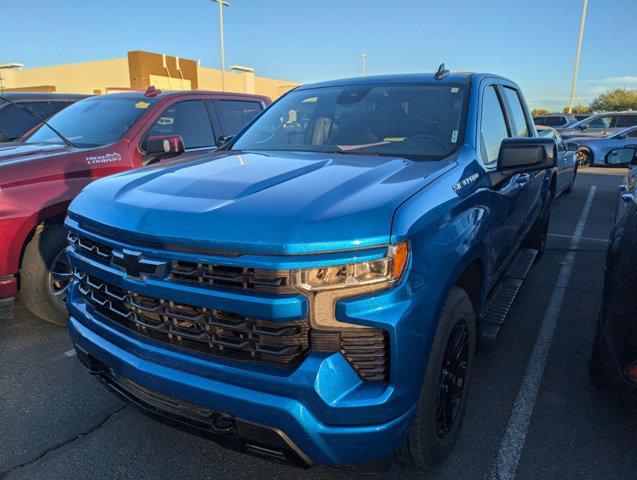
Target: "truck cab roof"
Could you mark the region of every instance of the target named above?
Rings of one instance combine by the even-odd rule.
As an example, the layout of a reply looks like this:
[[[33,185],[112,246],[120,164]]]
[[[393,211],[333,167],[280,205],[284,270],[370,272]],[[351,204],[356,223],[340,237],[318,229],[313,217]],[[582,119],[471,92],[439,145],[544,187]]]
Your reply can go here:
[[[451,72],[445,77],[439,80],[435,79],[435,73],[394,74],[360,77],[354,77],[336,80],[303,85],[294,90],[301,90],[328,87],[338,87],[351,85],[380,84],[411,84],[415,83],[436,85],[437,84],[460,84],[464,83],[468,84],[474,80],[480,80],[484,78],[498,78],[513,84],[515,83],[501,76],[486,73],[464,72]]]

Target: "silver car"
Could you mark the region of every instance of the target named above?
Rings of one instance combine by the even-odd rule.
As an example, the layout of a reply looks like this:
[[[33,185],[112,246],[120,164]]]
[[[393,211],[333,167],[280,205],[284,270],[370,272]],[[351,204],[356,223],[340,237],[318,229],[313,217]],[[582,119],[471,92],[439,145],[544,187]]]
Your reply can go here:
[[[607,137],[579,137],[573,138],[569,141],[577,145],[577,154],[580,166],[606,166],[605,160],[607,153],[614,149],[637,143],[637,126],[633,126],[622,130]]]
[[[557,130],[564,139],[569,139],[579,137],[606,137],[632,126],[637,126],[637,111],[607,113],[594,115],[565,128],[557,128]]]
[[[554,128],[543,126],[536,126],[539,137],[552,138],[556,140],[558,152],[557,163],[558,174],[557,179],[556,197],[563,193],[570,193],[573,188],[577,173],[578,165],[577,157],[575,153],[576,146],[573,144],[566,144],[558,132]]]

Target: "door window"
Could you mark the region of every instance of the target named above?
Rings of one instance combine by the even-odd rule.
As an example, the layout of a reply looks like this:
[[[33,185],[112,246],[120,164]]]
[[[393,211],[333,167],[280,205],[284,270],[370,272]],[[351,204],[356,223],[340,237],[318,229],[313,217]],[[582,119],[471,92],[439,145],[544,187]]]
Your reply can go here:
[[[626,134],[628,138],[637,138],[637,128],[630,131]]]
[[[216,145],[209,116],[202,100],[189,100],[176,103],[169,106],[160,114],[148,131],[146,137],[151,136],[160,136],[181,135],[186,149],[209,147]]]
[[[625,128],[635,126],[637,125],[637,114],[633,115],[634,114],[630,114],[626,115],[618,115],[617,117],[617,121],[615,127],[621,128]]]
[[[554,127],[558,127],[563,125],[567,122],[566,121],[565,117],[559,116],[554,116],[550,117],[546,117],[546,125],[549,126]]]
[[[262,111],[261,104],[257,102],[226,100],[218,100],[215,103],[221,126],[222,135],[226,136],[235,134],[239,131],[257,115]]]
[[[497,160],[501,144],[504,139],[509,137],[508,129],[501,102],[494,86],[490,86],[485,89],[483,100],[480,134],[481,138],[481,154],[483,161],[486,165],[494,164]]]
[[[512,137],[530,137],[529,129],[524,110],[521,104],[518,92],[512,88],[504,87],[504,93],[510,108],[512,116]]]
[[[604,128],[602,129],[610,128],[613,119],[612,116],[608,115],[609,116],[603,116],[596,118],[592,119],[586,126],[589,128]]]

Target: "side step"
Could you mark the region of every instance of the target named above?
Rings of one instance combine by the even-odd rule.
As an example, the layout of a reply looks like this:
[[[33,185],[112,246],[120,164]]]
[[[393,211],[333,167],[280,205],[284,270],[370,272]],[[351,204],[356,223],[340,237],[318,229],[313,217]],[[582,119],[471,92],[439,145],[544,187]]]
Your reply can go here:
[[[491,344],[495,342],[500,328],[504,322],[515,299],[537,255],[537,250],[529,249],[520,249],[494,289],[487,300],[486,308],[482,318],[482,340],[483,344]]]

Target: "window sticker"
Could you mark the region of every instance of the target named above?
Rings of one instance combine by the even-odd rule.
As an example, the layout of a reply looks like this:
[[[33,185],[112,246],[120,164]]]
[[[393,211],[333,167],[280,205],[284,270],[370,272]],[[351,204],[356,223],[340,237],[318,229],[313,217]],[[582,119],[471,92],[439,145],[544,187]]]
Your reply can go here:
[[[452,93],[457,93],[459,92],[459,88],[457,87],[452,87],[450,91]]]
[[[383,139],[383,142],[401,142],[405,140],[407,138],[405,137],[388,137]]]
[[[458,130],[453,130],[451,138],[451,143],[455,143],[457,142],[458,134]]]
[[[149,107],[150,105],[150,103],[142,101],[141,101],[135,104],[135,106],[136,108],[141,109],[145,109]]]

